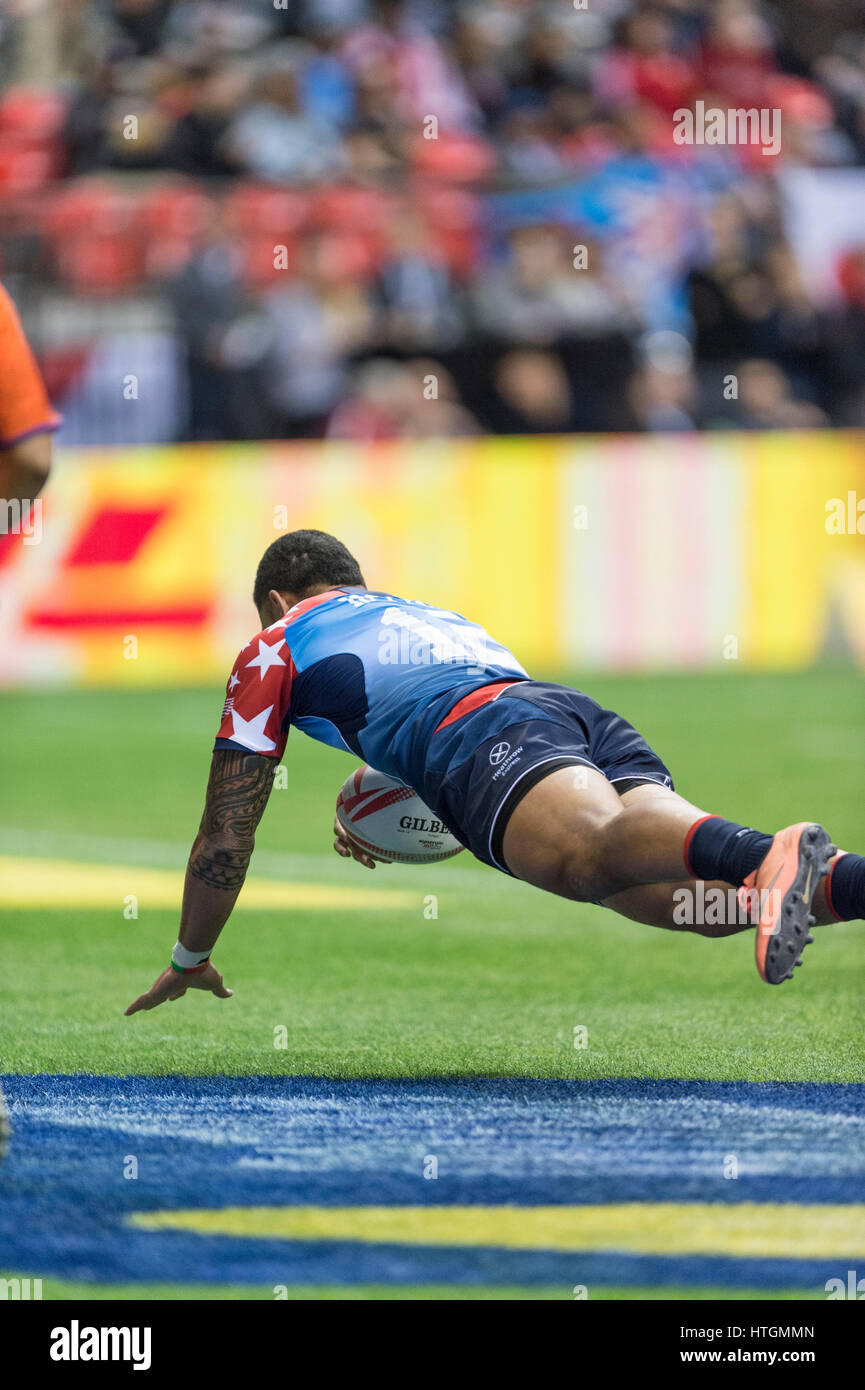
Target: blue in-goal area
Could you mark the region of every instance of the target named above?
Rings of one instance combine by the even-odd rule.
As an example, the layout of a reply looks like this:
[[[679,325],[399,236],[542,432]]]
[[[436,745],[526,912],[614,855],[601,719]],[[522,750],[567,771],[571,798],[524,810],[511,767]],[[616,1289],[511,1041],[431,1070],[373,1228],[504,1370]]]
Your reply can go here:
[[[817,1290],[845,1272],[858,1251],[865,1213],[865,1089],[863,1085],[630,1080],[580,1081],[482,1078],[342,1081],[308,1077],[159,1077],[38,1074],[2,1077],[13,1124],[12,1142],[0,1170],[0,1270],[89,1281],[287,1284],[544,1284],[719,1285]],[[657,1228],[658,1204],[677,1204],[685,1219]],[[808,1208],[803,1250],[789,1248],[800,1208]],[[548,1207],[561,1207],[563,1233],[534,1219]],[[595,1234],[585,1247],[579,1231],[592,1208]],[[380,1239],[370,1227],[370,1209],[383,1214]],[[690,1211],[698,1212],[707,1236],[693,1235]],[[451,1236],[447,1219],[425,1208],[449,1208],[455,1219]],[[609,1224],[609,1240],[597,1234],[597,1221]],[[503,1223],[495,1208],[516,1208]],[[705,1205],[742,1209],[711,1214]],[[748,1222],[762,1233],[748,1239]]]

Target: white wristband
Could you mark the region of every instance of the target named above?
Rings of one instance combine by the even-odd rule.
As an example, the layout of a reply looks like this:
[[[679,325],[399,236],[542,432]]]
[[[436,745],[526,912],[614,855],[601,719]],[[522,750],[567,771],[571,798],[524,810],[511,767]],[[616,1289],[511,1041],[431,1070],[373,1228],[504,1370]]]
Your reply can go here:
[[[206,962],[210,958],[211,951],[190,951],[178,941],[173,948],[171,958],[174,965],[184,970],[193,969]]]

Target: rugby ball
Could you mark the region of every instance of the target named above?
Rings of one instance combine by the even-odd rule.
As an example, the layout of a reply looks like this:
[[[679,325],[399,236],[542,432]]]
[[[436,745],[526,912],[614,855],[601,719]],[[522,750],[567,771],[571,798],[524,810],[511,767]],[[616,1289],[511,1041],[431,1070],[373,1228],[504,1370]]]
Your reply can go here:
[[[383,862],[411,864],[429,864],[452,857],[464,847],[459,842],[410,787],[365,765],[347,778],[338,795],[336,813],[338,821],[352,841],[370,856]]]

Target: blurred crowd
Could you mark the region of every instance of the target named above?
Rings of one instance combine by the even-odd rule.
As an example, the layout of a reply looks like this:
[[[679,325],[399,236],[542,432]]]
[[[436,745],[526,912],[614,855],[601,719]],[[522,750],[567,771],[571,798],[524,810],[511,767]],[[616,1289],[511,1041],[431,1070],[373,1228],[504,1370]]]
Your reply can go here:
[[[865,0],[295,0],[7,0],[0,27],[0,272],[20,303],[73,442],[321,436],[366,439],[500,432],[786,428],[865,424]],[[699,101],[712,108],[750,107],[781,112],[782,146],[678,144],[674,113]],[[130,377],[149,406],[134,417],[117,383]]]

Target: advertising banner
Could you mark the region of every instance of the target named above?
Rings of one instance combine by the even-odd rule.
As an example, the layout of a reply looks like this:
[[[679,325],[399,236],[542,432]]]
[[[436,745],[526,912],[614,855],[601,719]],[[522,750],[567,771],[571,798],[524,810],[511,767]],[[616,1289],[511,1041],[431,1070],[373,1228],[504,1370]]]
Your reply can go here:
[[[831,656],[865,663],[865,436],[854,433],[748,434],[640,437],[565,437],[352,443],[318,442],[63,452],[40,509],[21,533],[0,541],[0,684],[11,686],[35,683],[114,686],[210,683],[223,678],[235,654],[257,628],[250,590],[260,553],[278,533],[308,526],[335,533],[359,557],[368,585],[455,609],[480,622],[537,673],[704,668],[733,661],[750,668],[802,668]]]

